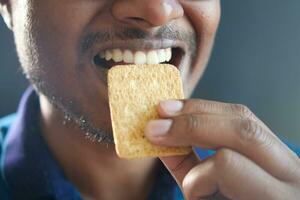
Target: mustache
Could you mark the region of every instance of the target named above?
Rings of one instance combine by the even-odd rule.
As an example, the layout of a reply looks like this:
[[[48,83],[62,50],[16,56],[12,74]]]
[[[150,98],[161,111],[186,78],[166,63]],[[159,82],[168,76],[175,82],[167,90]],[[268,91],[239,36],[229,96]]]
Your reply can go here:
[[[166,39],[171,40],[177,40],[185,42],[189,48],[190,53],[196,52],[196,45],[197,41],[196,33],[194,32],[182,30],[174,26],[168,25],[158,29],[155,33],[146,32],[140,29],[134,28],[123,28],[116,31],[112,29],[102,30],[104,31],[92,32],[84,35],[81,40],[80,45],[80,50],[81,54],[84,54],[91,49],[96,46],[106,42],[111,42],[115,40],[123,40],[123,41],[135,39],[145,39],[152,40],[150,39],[162,40]]]

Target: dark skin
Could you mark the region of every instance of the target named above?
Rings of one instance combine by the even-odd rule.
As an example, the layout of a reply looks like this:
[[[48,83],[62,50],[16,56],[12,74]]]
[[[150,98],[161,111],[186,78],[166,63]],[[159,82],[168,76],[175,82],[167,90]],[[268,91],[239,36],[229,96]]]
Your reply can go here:
[[[163,34],[168,26],[179,32],[197,36],[196,43],[189,42],[190,38],[172,37],[173,42],[169,45],[172,49],[175,40],[182,44],[183,62],[178,67],[181,72],[185,95],[189,97],[203,73],[211,51],[220,16],[220,2],[216,0],[151,0],[151,4],[146,0],[1,0],[1,13],[7,25],[13,32],[22,68],[40,95],[42,134],[50,149],[69,179],[77,188],[85,199],[145,199],[150,189],[157,159],[150,159],[129,161],[117,158],[113,144],[96,143],[86,140],[78,119],[82,116],[97,129],[111,134],[111,127],[107,94],[107,86],[104,79],[105,70],[96,67],[90,62],[95,53],[126,41],[129,49],[140,50],[161,48],[158,44],[164,44],[167,36]],[[217,150],[216,154],[203,162],[193,153],[186,156],[179,156],[159,158],[169,170],[178,183],[187,199],[208,199],[212,195],[212,199],[298,199],[300,195],[300,162],[296,155],[292,152],[245,106],[193,99],[187,100],[161,102],[157,109],[162,119],[150,122],[146,128],[146,135],[152,143],[168,146],[193,146]],[[82,51],[82,42],[86,35],[98,32],[114,35],[105,42],[94,41],[86,51]],[[124,29],[144,31],[145,35],[137,41],[135,37],[123,38],[117,35]],[[67,124],[63,123],[66,112],[72,119]]]

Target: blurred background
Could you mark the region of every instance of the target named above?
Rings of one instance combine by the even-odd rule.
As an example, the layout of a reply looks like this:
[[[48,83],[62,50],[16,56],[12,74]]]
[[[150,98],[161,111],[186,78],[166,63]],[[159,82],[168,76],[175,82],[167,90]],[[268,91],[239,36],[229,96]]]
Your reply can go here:
[[[202,98],[228,102],[245,104],[277,134],[288,139],[294,143],[300,145],[300,11],[300,0],[289,0],[284,2],[280,0],[256,0],[248,1],[232,0],[230,1],[222,1],[222,19],[211,60],[207,69],[194,94],[194,98]],[[12,35],[5,26],[1,18],[0,26],[0,116],[15,112],[20,96],[28,84],[20,69],[15,49]]]

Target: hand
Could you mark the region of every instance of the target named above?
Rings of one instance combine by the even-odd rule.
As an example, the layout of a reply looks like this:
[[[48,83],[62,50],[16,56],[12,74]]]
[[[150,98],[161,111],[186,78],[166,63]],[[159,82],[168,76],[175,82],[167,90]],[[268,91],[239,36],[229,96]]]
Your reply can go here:
[[[200,160],[194,152],[184,156],[162,157],[160,158],[173,176],[182,190],[186,198],[190,200],[199,199],[236,199],[265,200],[270,199],[279,200],[300,199],[300,161],[296,154],[294,153],[273,134],[271,130],[258,119],[247,107],[240,105],[229,104],[200,100],[191,100],[175,101],[171,100],[169,101],[161,102],[158,107],[159,114],[162,119],[150,121],[146,128],[146,136],[152,143],[165,146],[190,146],[216,150],[216,153],[211,157],[205,160]]]

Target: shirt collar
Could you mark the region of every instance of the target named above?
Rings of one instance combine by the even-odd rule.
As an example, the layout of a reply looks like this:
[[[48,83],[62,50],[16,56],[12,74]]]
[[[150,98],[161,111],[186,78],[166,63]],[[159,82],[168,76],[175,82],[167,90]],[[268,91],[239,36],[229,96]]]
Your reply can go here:
[[[57,199],[77,199],[78,194],[75,189],[64,177],[63,173],[54,160],[40,133],[39,120],[40,109],[38,96],[31,87],[27,89],[22,98],[18,108],[16,120],[10,129],[4,144],[5,148],[3,168],[5,178],[7,183],[15,198],[19,199],[42,199],[50,197]]]
[[[55,199],[74,200],[81,199],[79,194],[74,187],[65,177],[62,171],[59,167],[57,163],[53,158],[45,142],[40,133],[39,120],[40,111],[39,98],[35,91],[31,87],[26,90],[19,105],[15,122],[11,127],[6,138],[4,145],[5,147],[3,163],[3,173],[9,188],[16,199],[44,199],[48,198]],[[161,166],[156,176],[155,183],[149,196],[149,199],[173,199],[176,188],[176,183],[166,169],[162,166]]]

